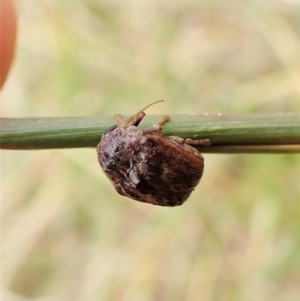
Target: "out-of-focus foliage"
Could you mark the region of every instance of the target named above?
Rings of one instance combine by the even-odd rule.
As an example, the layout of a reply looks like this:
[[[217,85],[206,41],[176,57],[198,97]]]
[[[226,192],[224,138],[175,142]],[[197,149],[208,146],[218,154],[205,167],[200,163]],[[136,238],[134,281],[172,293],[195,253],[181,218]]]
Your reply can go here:
[[[93,149],[38,151],[1,151],[2,247],[2,286],[5,291],[28,298],[66,301],[127,300],[188,300],[250,300],[297,301],[300,295],[300,155],[205,155],[206,165],[203,179],[186,204],[177,208],[162,208],[136,202],[118,195],[100,169]],[[165,99],[165,103],[149,109],[149,113],[185,113],[194,114],[206,112],[240,113],[263,112],[300,112],[300,7],[298,1],[118,1],[89,0],[83,1],[20,1],[16,2],[19,20],[19,30],[16,59],[2,94],[1,115],[6,117],[99,115],[119,113],[130,114],[154,100]]]

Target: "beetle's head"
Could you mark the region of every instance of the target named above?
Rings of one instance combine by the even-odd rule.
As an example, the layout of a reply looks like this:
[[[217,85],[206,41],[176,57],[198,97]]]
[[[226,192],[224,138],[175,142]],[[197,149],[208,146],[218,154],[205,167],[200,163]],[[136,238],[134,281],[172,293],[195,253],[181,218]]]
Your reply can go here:
[[[154,102],[153,102],[148,105],[138,112],[132,116],[127,119],[120,122],[116,124],[109,127],[104,133],[104,135],[112,131],[118,127],[137,126],[138,126],[142,119],[144,118],[145,114],[143,111],[147,109],[149,107],[157,103],[165,101],[163,100],[159,100]]]

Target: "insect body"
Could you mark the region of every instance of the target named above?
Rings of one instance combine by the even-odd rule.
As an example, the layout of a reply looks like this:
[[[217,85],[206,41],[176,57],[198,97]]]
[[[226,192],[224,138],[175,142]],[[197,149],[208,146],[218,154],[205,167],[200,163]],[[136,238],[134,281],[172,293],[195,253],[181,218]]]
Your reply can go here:
[[[169,116],[164,116],[159,122],[149,129],[142,130],[137,127],[145,115],[144,110],[154,103],[152,103],[131,117],[116,124],[107,129],[103,135],[101,140],[97,147],[98,160],[103,170],[113,184],[118,193],[138,201],[163,206],[177,206],[182,204],[189,196],[199,182],[203,172],[204,164],[204,160],[200,153],[190,145],[206,145],[210,144],[208,139],[198,140],[183,139],[179,137],[169,136],[164,136],[160,133],[163,124],[169,120]]]

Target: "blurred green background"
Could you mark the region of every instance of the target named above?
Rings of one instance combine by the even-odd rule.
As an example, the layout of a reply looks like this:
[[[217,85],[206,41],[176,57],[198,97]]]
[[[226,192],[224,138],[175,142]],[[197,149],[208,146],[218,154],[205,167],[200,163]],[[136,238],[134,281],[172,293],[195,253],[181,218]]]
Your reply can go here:
[[[203,179],[188,201],[179,208],[163,208],[136,202],[118,195],[99,167],[94,149],[69,150],[19,151],[1,151],[2,286],[7,300],[17,300],[11,294],[37,300],[66,301],[203,300],[251,300],[300,301],[300,155],[205,155],[205,170]],[[80,1],[30,1],[20,0],[16,2],[19,25],[17,49],[14,64],[1,96],[1,115],[7,117],[78,116],[98,116],[119,113],[129,115],[156,99],[165,99],[165,103],[149,108],[148,114],[206,113],[300,112],[300,5],[298,1],[160,1],[154,0],[119,1],[90,0]]]

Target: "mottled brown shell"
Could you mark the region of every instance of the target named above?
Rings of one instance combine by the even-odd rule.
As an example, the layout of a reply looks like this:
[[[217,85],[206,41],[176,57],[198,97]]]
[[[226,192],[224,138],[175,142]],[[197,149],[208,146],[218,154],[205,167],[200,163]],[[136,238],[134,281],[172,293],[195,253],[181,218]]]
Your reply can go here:
[[[111,127],[106,131],[97,147],[98,160],[103,170],[113,184],[118,193],[138,201],[163,206],[177,206],[182,204],[190,195],[199,182],[203,173],[204,163],[204,159],[196,149],[186,143],[184,139],[177,137],[167,137],[160,134],[161,127],[156,127],[146,130],[142,130],[136,127],[145,115],[143,112],[139,112],[135,121],[128,122],[131,125],[125,125],[121,123]]]

